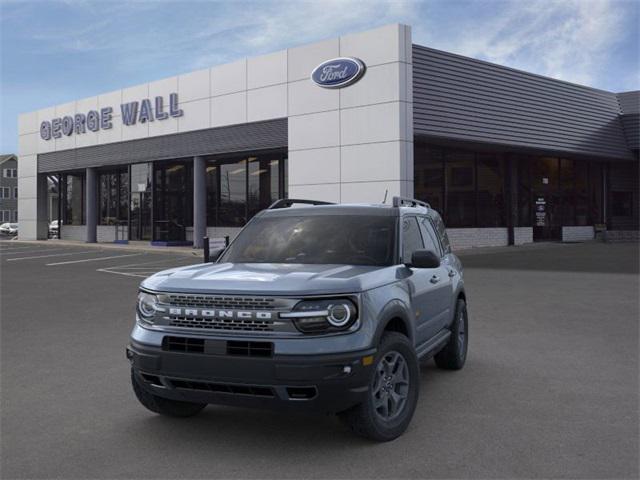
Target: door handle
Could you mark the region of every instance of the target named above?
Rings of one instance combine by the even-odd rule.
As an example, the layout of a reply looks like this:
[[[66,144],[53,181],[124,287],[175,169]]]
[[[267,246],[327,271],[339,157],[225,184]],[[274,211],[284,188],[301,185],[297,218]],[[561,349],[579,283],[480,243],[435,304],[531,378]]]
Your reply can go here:
[[[439,282],[440,281],[440,277],[436,275],[433,275],[430,280],[431,283],[434,284]]]
[[[455,270],[451,269],[448,271],[448,275],[449,277],[453,277],[455,276],[457,272]]]

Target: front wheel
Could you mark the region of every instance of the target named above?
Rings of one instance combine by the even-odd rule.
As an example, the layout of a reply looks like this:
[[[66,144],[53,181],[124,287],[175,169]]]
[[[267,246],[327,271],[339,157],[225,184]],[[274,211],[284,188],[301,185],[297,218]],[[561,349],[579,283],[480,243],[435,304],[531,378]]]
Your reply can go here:
[[[206,404],[195,403],[172,400],[160,397],[145,390],[140,384],[135,372],[131,368],[131,379],[134,392],[140,403],[150,411],[163,415],[175,417],[189,417],[195,415],[205,408]]]
[[[466,360],[468,344],[468,315],[465,301],[462,298],[457,300],[455,316],[451,328],[451,336],[446,346],[439,352],[435,355],[434,359],[437,366],[442,369],[453,370],[460,370],[464,365]]]
[[[386,332],[382,338],[374,363],[374,368],[367,394],[367,400],[361,404],[345,412],[338,414],[342,421],[356,434],[377,441],[390,441],[401,435],[409,425],[415,410],[419,393],[419,370],[418,361],[413,347],[408,338],[401,334],[393,332]]]

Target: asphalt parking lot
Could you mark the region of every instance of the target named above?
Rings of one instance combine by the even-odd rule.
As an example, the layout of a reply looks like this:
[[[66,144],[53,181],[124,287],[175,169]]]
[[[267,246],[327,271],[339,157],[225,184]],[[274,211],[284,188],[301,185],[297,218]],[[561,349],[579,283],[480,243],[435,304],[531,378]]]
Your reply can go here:
[[[466,367],[457,373],[438,371],[431,360],[422,366],[421,395],[413,422],[406,434],[392,443],[376,444],[354,437],[333,418],[210,406],[199,416],[188,419],[170,419],[153,415],[138,404],[131,391],[124,349],[132,324],[137,285],[142,277],[164,268],[198,262],[194,256],[173,254],[4,241],[0,243],[1,332],[1,477],[8,478],[501,478],[638,478],[638,291],[638,244],[549,244],[463,255],[470,308],[470,349]]]

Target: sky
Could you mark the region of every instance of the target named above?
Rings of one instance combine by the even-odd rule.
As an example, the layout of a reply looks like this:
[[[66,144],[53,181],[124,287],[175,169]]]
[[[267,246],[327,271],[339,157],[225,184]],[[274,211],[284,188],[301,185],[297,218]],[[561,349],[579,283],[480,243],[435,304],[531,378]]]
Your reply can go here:
[[[17,153],[17,120],[18,114],[235,60],[396,22],[412,24],[414,43],[452,52],[572,82],[617,92],[640,89],[640,0],[501,0],[355,1],[341,0],[289,1],[241,1],[187,0],[183,1],[139,0],[0,0],[0,153]]]

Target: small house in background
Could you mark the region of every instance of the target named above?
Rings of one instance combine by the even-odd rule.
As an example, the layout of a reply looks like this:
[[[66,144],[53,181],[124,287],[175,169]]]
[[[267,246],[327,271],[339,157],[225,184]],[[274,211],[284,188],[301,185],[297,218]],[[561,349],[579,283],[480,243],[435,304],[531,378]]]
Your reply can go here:
[[[17,157],[15,154],[4,154],[0,156],[0,167],[1,171],[0,180],[0,224],[10,222],[15,224],[18,220],[18,190]]]

